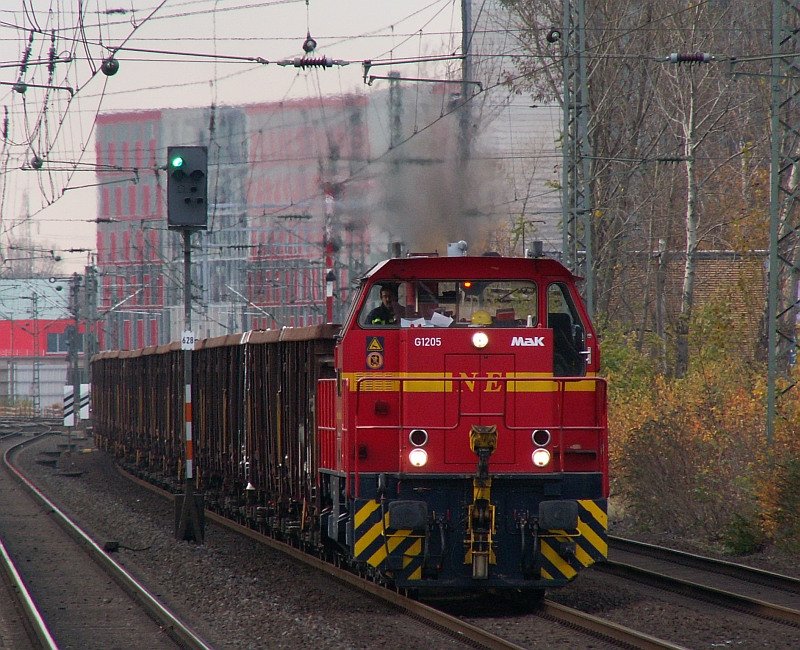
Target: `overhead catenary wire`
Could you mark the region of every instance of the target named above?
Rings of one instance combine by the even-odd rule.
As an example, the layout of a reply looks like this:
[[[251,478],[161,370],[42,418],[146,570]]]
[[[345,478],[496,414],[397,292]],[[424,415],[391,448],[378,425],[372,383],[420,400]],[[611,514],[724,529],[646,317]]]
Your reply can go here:
[[[49,92],[49,87],[55,87],[57,82],[54,77],[57,65],[65,65],[69,73],[76,63],[75,48],[80,41],[72,38],[72,49],[62,54],[56,50],[56,34],[62,32],[65,22],[62,11],[48,13],[47,24],[43,26],[35,18],[35,14],[28,18],[33,28],[29,30],[28,43],[32,45],[35,41],[33,33],[50,33],[50,39],[47,54],[41,53],[36,59],[48,61],[46,84],[41,84],[27,78],[30,47],[24,52],[18,80],[25,84],[25,93],[22,99],[21,123],[25,140],[22,144],[33,149],[32,160],[45,161],[53,150],[60,148],[65,128],[74,135],[76,131],[67,125],[70,107],[81,88],[80,84],[63,85],[71,89],[69,101],[61,102]],[[50,167],[37,174],[38,184],[46,207],[59,199],[78,165],[74,169]],[[29,89],[35,89],[41,85],[45,91],[42,97],[29,102],[27,95]],[[70,29],[83,33],[84,24],[82,12],[76,25],[71,25]],[[86,150],[92,129],[79,146],[82,157]],[[39,108],[35,113],[28,110],[29,104],[38,104]],[[56,180],[55,173],[65,173],[65,177]],[[91,66],[90,80],[98,70]],[[101,92],[95,116],[99,110],[103,94]],[[0,205],[0,213],[7,214],[4,205]],[[8,172],[8,164],[2,171]],[[7,196],[4,192],[3,197],[4,203]],[[136,24],[132,31],[138,29]]]
[[[244,3],[233,7],[225,7],[225,11],[230,11],[236,9],[245,9],[254,6],[253,4]],[[440,11],[442,5],[435,2],[431,2],[424,8],[434,8]],[[172,14],[165,16],[157,16],[153,18],[160,20],[163,18],[168,18],[186,15],[182,13],[177,14]],[[488,33],[491,31],[497,31],[495,30],[483,30],[479,31],[477,30],[473,30],[473,39],[475,36],[475,34],[481,34]],[[422,27],[420,30],[416,30],[412,32],[407,32],[411,36],[419,36],[422,32]],[[293,86],[296,80],[299,75],[299,73],[292,77],[292,84]],[[104,43],[109,43],[109,41],[104,37],[102,41]],[[499,56],[501,55],[487,54],[486,53],[486,57],[493,56]],[[510,53],[505,56],[521,56],[517,54],[510,54]],[[423,132],[425,128],[421,128],[416,130],[419,132]],[[195,6],[197,5],[192,5],[188,3],[185,3],[185,6],[189,7],[190,6]],[[203,10],[210,14],[213,11],[210,9],[206,10]],[[111,21],[106,22],[106,27],[111,24]],[[171,84],[172,87],[178,87],[178,84]],[[357,38],[363,37],[365,35],[356,35]],[[287,4],[285,3],[268,3],[271,4]],[[171,2],[169,7],[175,7]],[[452,7],[454,3],[450,2],[450,6]],[[88,25],[84,22],[84,28]],[[57,187],[55,194],[59,193],[58,192]],[[202,13],[199,9],[197,13]],[[633,54],[630,56],[639,56],[634,54]],[[418,11],[417,14],[422,15]],[[157,89],[157,86],[153,87]],[[115,96],[117,93],[115,90]],[[202,81],[198,83],[203,83]],[[188,86],[192,84],[187,84]]]

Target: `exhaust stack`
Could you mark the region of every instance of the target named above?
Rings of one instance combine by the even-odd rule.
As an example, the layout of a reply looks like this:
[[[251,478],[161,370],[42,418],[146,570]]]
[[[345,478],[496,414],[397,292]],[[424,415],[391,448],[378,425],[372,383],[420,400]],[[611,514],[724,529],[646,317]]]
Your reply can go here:
[[[460,256],[466,256],[468,247],[467,242],[463,240],[456,242],[452,243],[448,243],[447,248],[447,257]]]

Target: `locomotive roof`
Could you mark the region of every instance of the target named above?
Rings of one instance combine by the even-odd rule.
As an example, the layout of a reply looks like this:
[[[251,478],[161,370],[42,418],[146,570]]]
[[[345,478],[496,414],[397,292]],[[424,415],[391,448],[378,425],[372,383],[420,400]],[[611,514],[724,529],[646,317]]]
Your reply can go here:
[[[498,279],[536,277],[562,278],[566,280],[578,279],[566,267],[556,260],[549,258],[531,258],[492,256],[421,257],[391,258],[378,263],[363,276],[362,281],[379,281],[385,279],[454,279],[475,278]]]

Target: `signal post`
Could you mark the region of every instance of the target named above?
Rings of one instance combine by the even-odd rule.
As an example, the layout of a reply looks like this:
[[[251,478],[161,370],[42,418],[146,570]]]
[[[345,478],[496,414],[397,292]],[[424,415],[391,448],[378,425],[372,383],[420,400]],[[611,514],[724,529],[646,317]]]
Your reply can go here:
[[[191,322],[191,257],[190,238],[193,231],[207,229],[207,148],[203,146],[168,146],[167,176],[168,214],[168,229],[181,231],[183,238],[184,314],[184,329],[181,340],[184,368],[184,401],[183,418],[185,449],[184,476],[184,493],[176,497],[175,503],[176,539],[200,543],[204,542],[204,506],[202,493],[197,493],[194,463],[192,402],[192,356],[195,340]]]

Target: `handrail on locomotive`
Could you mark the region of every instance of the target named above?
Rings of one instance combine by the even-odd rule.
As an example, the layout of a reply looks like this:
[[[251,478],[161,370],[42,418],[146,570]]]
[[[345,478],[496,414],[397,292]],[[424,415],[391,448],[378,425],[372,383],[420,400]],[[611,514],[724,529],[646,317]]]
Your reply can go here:
[[[510,399],[508,384],[514,384],[518,382],[537,382],[550,385],[556,384],[559,397],[557,401],[557,419],[553,424],[541,423],[541,428],[557,432],[557,439],[553,449],[564,450],[564,435],[571,430],[593,430],[598,438],[597,448],[600,448],[601,438],[606,434],[606,424],[603,418],[595,426],[568,426],[564,424],[564,396],[567,391],[567,385],[588,382],[602,387],[603,395],[608,381],[600,377],[534,377],[522,379],[514,377],[480,376],[465,377],[418,375],[413,375],[399,378],[391,375],[384,378],[388,381],[397,383],[400,402],[400,412],[403,412],[403,401],[407,392],[402,388],[406,382],[425,382],[447,384],[465,384],[469,382],[492,382],[505,383],[508,388],[504,392],[506,401]],[[423,422],[414,424],[415,428],[423,428],[429,431],[456,431],[463,427],[461,418],[500,418],[506,430],[527,431],[530,427],[523,425],[515,425],[509,422],[507,416],[511,409],[505,408],[499,411],[465,412],[461,407],[463,390],[452,391],[458,396],[458,405],[455,409],[458,419],[448,426]],[[360,424],[356,415],[353,444],[345,446],[354,450],[358,449],[360,433],[372,430],[380,430],[393,429],[397,431],[397,450],[401,447],[404,432],[410,428],[407,424],[399,423],[395,425]],[[356,380],[356,414],[359,412],[358,401],[364,392],[360,389],[365,382],[379,381],[383,378],[379,375],[360,376]],[[359,491],[359,477],[358,456],[356,452],[353,459],[354,465],[355,487],[351,492],[348,479],[346,491],[349,497],[362,497]],[[554,454],[558,460],[558,465],[554,470],[560,472],[564,471],[565,452]],[[335,383],[334,379],[319,381]],[[348,380],[344,380],[346,391]],[[604,401],[598,399],[598,405]]]

